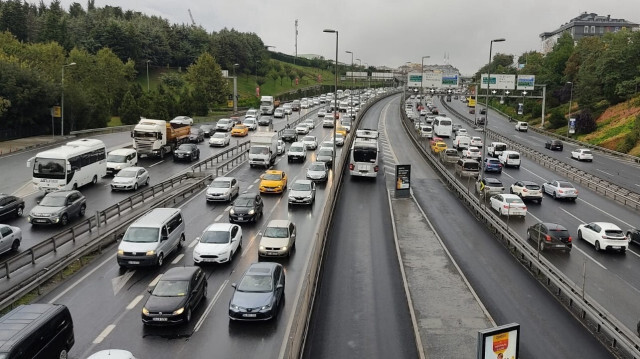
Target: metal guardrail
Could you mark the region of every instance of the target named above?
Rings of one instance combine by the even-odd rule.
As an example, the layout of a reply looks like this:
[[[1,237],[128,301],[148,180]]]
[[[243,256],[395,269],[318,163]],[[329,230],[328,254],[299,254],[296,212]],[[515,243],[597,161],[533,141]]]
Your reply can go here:
[[[568,178],[631,208],[635,210],[640,210],[640,194],[611,183],[595,175],[585,172],[566,163],[516,142],[490,129],[486,129],[487,137],[500,142],[504,142],[528,158]],[[470,119],[460,113],[442,101],[441,102],[446,110],[461,120],[473,125]]]
[[[509,250],[514,257],[551,293],[562,303],[565,308],[600,340],[606,347],[619,357],[630,358],[640,358],[640,338],[586,293],[569,278],[544,257],[540,257],[538,252],[506,224],[495,214],[485,210],[487,206],[482,206],[479,200],[470,194],[468,189],[433,155],[423,148],[413,129],[413,124],[401,110],[402,125],[416,147],[445,181],[444,182],[478,219],[482,221]]]

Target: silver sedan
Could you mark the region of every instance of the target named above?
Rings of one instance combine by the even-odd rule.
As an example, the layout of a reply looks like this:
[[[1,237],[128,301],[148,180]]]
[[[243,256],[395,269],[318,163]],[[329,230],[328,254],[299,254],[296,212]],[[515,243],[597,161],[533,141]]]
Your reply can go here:
[[[112,191],[119,190],[137,190],[141,186],[149,184],[150,178],[148,171],[142,167],[129,167],[122,170],[112,179],[111,186]]]

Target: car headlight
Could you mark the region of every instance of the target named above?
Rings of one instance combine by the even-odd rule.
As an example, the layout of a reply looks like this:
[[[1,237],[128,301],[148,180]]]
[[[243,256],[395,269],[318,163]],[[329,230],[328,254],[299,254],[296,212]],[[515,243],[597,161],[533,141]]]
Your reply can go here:
[[[230,304],[230,309],[234,311],[239,311],[240,309],[240,307],[234,304]]]
[[[286,251],[288,247],[287,246],[283,246],[281,249],[284,251]]]
[[[145,315],[149,315],[149,312],[147,308],[143,307],[142,309],[142,313]]]
[[[200,252],[195,249],[193,251],[193,255],[194,257],[198,257],[200,256]]]
[[[173,315],[179,315],[183,313],[184,311],[184,307],[180,308],[173,312]]]
[[[261,250],[264,250],[266,248],[263,246],[259,246],[260,251]]]
[[[265,305],[261,307],[261,310],[267,310],[271,309],[271,305]]]
[[[146,252],[146,256],[151,256],[155,255],[155,250],[151,250]]]
[[[118,249],[117,252],[118,255],[124,255],[124,250],[120,249]]]
[[[115,168],[117,170],[119,170],[123,167],[121,165],[117,165]]]
[[[252,208],[248,213],[249,215],[253,215],[255,212],[254,208],[253,210]]]
[[[233,214],[231,215],[235,214],[235,212],[233,208],[231,209],[230,210],[230,214]]]

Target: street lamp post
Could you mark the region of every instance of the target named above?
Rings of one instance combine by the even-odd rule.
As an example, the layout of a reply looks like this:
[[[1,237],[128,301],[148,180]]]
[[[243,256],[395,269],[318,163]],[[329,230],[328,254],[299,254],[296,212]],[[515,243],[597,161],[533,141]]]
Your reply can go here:
[[[61,135],[64,136],[64,68],[70,66],[75,66],[76,64],[77,63],[73,62],[62,66],[62,71],[61,82],[62,86],[61,97]]]
[[[567,114],[568,120],[567,133],[567,137],[569,137],[571,114],[572,99],[573,89],[573,82],[568,82],[566,83],[571,85],[570,92],[570,97],[569,106]]]
[[[236,69],[239,65],[238,63],[234,63],[233,66],[233,110],[235,114],[237,111],[237,84]]]
[[[360,106],[361,99],[360,96],[361,91],[360,87],[362,86],[358,86],[358,92],[359,90],[358,97],[358,102],[359,102],[358,106]],[[362,64],[361,59],[356,59],[354,60],[359,61],[359,67],[362,67]]]
[[[354,83],[353,76],[353,52],[351,51],[345,51],[346,53],[351,54],[351,83],[350,90],[351,88],[350,95],[350,100],[349,98],[350,103],[349,105],[350,107],[354,105],[352,104],[353,96],[352,94],[353,90],[353,81]]]
[[[146,66],[147,82],[147,89],[148,93],[150,91],[149,74],[149,64],[150,60],[146,60]]]
[[[333,143],[332,164],[332,168],[335,169],[336,163],[335,164],[336,146],[336,132],[337,120],[335,110],[338,109],[337,99],[338,67],[338,52],[339,34],[338,30],[328,29],[324,29],[323,32],[328,33],[336,33],[336,47],[335,70],[335,79],[334,102],[334,111],[332,111],[334,125],[333,128]]]
[[[421,102],[424,106],[424,97],[423,86],[424,68],[424,59],[426,58],[430,58],[430,56],[426,55],[428,56],[422,56],[421,63],[421,85],[420,92],[421,98]]]
[[[257,77],[257,66],[258,62],[260,62],[259,58],[258,60],[257,58],[255,61],[255,79],[256,85],[258,84]]]

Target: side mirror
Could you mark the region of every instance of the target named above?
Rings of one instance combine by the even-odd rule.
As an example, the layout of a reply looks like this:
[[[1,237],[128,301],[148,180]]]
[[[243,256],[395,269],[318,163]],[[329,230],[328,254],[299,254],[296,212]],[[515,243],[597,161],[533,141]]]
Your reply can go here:
[[[36,202],[37,204],[41,204],[39,203],[42,201],[38,200]]]
[[[147,292],[151,294],[153,290],[153,287],[148,287],[147,290]]]
[[[284,287],[284,285],[280,284],[279,283],[276,287],[276,289],[283,289]]]
[[[260,175],[260,178],[263,179],[264,177],[264,175]]]
[[[237,288],[237,284],[236,283],[232,283],[231,285],[233,288]]]
[[[161,237],[161,241],[165,241],[168,240],[168,236],[166,235],[162,235]]]
[[[196,237],[195,240],[197,242],[201,241],[200,240],[200,237]]]

